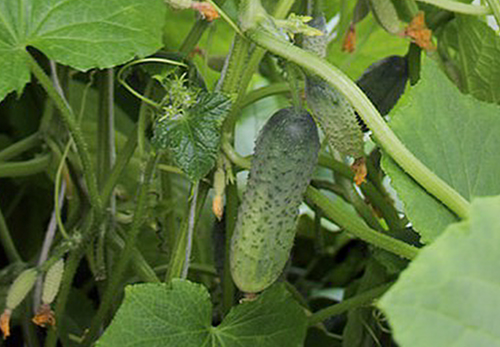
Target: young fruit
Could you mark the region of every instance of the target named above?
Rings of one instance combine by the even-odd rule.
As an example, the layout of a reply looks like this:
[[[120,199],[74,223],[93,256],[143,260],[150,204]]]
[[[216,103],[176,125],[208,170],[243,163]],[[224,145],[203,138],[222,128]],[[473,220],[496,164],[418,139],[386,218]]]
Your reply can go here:
[[[23,271],[15,280],[9,289],[7,295],[5,308],[12,310],[15,309],[24,299],[31,290],[36,280],[38,273],[36,269],[32,268]]]
[[[248,293],[255,293],[263,290],[272,284],[280,275],[289,257],[295,233],[295,224],[298,214],[298,208],[311,177],[316,163],[320,145],[316,126],[312,118],[306,111],[287,108],[275,113],[261,131],[257,140],[249,178],[239,211],[231,246],[230,264],[233,280],[241,291]]]
[[[52,303],[58,293],[64,271],[64,260],[61,258],[53,265],[49,269],[46,274],[43,286],[42,297],[42,303],[47,304]]]

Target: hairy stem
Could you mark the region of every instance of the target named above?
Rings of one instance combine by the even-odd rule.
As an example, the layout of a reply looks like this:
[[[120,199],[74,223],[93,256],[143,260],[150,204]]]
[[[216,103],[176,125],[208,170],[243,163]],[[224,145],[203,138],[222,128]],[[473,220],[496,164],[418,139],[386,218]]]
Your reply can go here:
[[[125,237],[125,245],[123,249],[117,257],[114,268],[111,275],[98,310],[91,323],[89,330],[84,339],[84,345],[90,345],[96,338],[107,314],[112,304],[116,302],[117,292],[121,283],[123,275],[129,264],[135,245],[137,237],[146,218],[148,204],[147,197],[151,181],[153,177],[158,156],[155,154],[151,154],[147,162],[142,175],[142,181],[139,190],[132,223],[131,227]]]
[[[98,192],[97,183],[94,166],[91,160],[87,144],[80,127],[72,110],[67,102],[54,86],[52,82],[35,60],[31,55],[27,55],[26,59],[31,71],[35,76],[54,103],[57,108],[75,143],[78,155],[82,164],[83,173],[89,193],[90,202],[93,208],[100,213],[102,209],[102,204],[100,196]]]

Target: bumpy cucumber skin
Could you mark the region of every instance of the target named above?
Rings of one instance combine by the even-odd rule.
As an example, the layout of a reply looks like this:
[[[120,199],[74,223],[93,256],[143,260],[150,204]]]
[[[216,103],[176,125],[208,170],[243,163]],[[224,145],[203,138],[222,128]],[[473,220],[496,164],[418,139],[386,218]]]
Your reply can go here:
[[[240,290],[247,293],[257,293],[271,285],[281,274],[289,257],[295,234],[295,225],[298,214],[298,209],[316,164],[320,146],[316,126],[311,116],[305,111],[298,111],[288,108],[276,112],[265,125],[258,137],[247,186],[240,207],[231,246],[230,264],[233,280]]]
[[[330,146],[344,154],[357,158],[364,156],[364,144],[362,131],[357,121],[354,109],[345,98],[324,80],[316,76],[306,75],[306,81],[305,88],[307,104],[311,110],[314,117],[327,137],[328,142]]]
[[[321,15],[314,18],[306,24],[312,27],[322,31],[324,35],[316,36],[310,36],[304,35],[302,39],[302,44],[303,48],[308,50],[314,53],[320,57],[325,59],[327,51],[328,39],[326,31],[326,22],[325,17]]]
[[[364,156],[364,149],[363,134],[357,121],[354,109],[342,94],[318,76],[306,74],[306,86],[305,90],[307,103],[314,117],[327,137],[329,145],[344,154],[359,158]],[[303,48],[314,53],[323,58],[326,56],[327,41],[326,35],[313,37],[303,37]],[[318,16],[307,24],[326,33],[326,23],[323,16]]]

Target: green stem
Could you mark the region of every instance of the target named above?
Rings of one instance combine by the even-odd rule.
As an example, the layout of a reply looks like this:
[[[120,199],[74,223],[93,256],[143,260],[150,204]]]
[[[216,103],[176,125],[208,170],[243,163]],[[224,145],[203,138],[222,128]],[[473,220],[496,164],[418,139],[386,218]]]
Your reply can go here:
[[[498,25],[500,25],[500,0],[486,0],[486,1],[488,4],[493,13]]]
[[[439,8],[452,12],[470,15],[475,15],[479,16],[491,14],[492,10],[488,6],[465,4],[455,0],[417,0],[417,1],[433,5]]]
[[[288,83],[284,82],[280,83],[276,83],[259,88],[251,91],[246,94],[239,105],[241,109],[242,109],[260,100],[274,95],[281,94],[290,93],[290,87]],[[299,83],[299,90],[303,90],[304,86],[304,83]]]
[[[365,123],[371,130],[376,141],[405,171],[428,191],[446,205],[461,218],[466,218],[471,204],[445,182],[430,170],[407,149],[390,128],[370,101],[354,82],[349,79],[345,74],[324,60],[311,53],[296,47],[291,44],[276,37],[262,28],[258,27],[248,30],[247,34],[253,41],[272,52],[291,61],[324,79],[344,95],[356,109]]]
[[[188,217],[187,222],[188,224],[186,236],[186,246],[184,252],[184,260],[180,278],[181,276],[182,280],[187,278],[191,255],[192,253],[193,237],[197,216],[197,204],[199,192],[199,188],[200,184],[199,181],[194,184],[192,191]]]
[[[222,310],[224,315],[228,314],[231,308],[234,304],[235,296],[235,287],[232,278],[230,268],[230,255],[231,241],[236,223],[238,210],[238,192],[236,180],[235,180],[234,184],[230,184],[226,186],[226,197],[225,220],[225,247],[223,268],[222,289]]]
[[[131,261],[131,265],[135,273],[140,279],[141,281],[148,282],[157,283],[161,282],[156,273],[154,269],[149,265],[144,257],[140,251],[136,247],[132,250]],[[113,229],[108,235],[112,249],[117,253],[122,252],[125,246],[125,243]]]
[[[27,59],[26,59],[31,71],[35,76],[54,103],[59,111],[63,121],[67,127],[75,143],[80,160],[82,164],[83,173],[87,186],[89,192],[90,202],[92,206],[95,210],[100,212],[102,209],[102,203],[98,192],[97,183],[94,166],[91,160],[87,144],[80,127],[72,110],[67,102],[56,89],[49,78],[31,55],[27,55]]]
[[[171,256],[167,273],[166,272],[165,282],[169,282],[174,278],[179,278],[182,276],[185,265],[185,261],[186,249],[188,241],[188,236],[190,224],[195,228],[196,226],[197,220],[205,201],[209,189],[208,185],[204,184],[200,181],[198,194],[196,203],[196,207],[193,214],[190,212],[180,227]],[[190,204],[190,211],[192,210],[193,204]],[[190,222],[193,216],[194,220]]]
[[[335,223],[360,239],[373,245],[405,258],[412,259],[419,253],[417,248],[394,238],[388,236],[370,228],[360,219],[341,205],[331,203],[329,199],[314,188],[308,187],[306,194],[306,198],[319,207],[327,218],[331,219]]]
[[[231,94],[236,94],[240,85],[240,80],[246,65],[246,61],[248,57],[248,53],[250,48],[250,42],[243,37],[238,35],[235,35],[230,54],[224,66],[222,74],[223,77],[217,87],[222,93]]]
[[[33,159],[21,162],[4,162],[0,163],[0,177],[19,177],[33,175],[45,171],[51,162],[52,156],[51,154],[45,154],[37,157]]]
[[[96,155],[98,179],[98,184],[102,187],[112,167],[115,155],[114,138],[114,132],[113,87],[113,69],[107,69],[101,73],[98,86],[99,90],[99,101],[97,129],[97,151]]]
[[[3,214],[0,209],[0,242],[2,245],[6,256],[10,263],[19,262],[23,261],[19,253],[16,248],[7,225]]]
[[[244,66],[240,67],[244,69],[240,80],[238,94],[230,113],[227,117],[225,123],[225,128],[224,132],[227,136],[231,134],[236,120],[235,119],[240,113],[241,108],[240,103],[255,72],[266,51],[259,47],[255,47],[246,62]],[[283,19],[289,12],[295,0],[280,0],[277,4],[273,12],[274,19]],[[243,3],[239,6],[246,6]]]
[[[205,20],[199,19],[193,26],[181,45],[179,49],[179,53],[180,53],[185,57],[191,53],[194,49],[206,30],[209,26],[209,22]]]
[[[234,149],[229,142],[225,141],[223,141],[221,145],[221,147],[224,152],[230,161],[235,164],[244,169],[250,169],[251,165],[251,161],[247,159],[240,156]]]
[[[116,265],[111,274],[100,305],[91,323],[89,330],[84,339],[83,345],[90,345],[96,338],[107,314],[112,304],[116,303],[117,295],[122,279],[131,259],[137,237],[146,218],[148,205],[148,193],[151,181],[154,175],[154,169],[158,158],[156,154],[151,154],[147,162],[143,172],[141,184],[139,190],[132,223],[130,229],[125,237],[125,246],[118,256],[115,262]]]
[[[384,195],[371,180],[368,180],[359,187],[368,199],[370,203],[379,208],[390,229],[395,230],[401,229],[402,225],[402,222],[395,207],[386,199]],[[354,178],[354,173],[348,166],[343,163],[332,158],[326,154],[321,153],[319,157],[319,165],[330,169],[335,172],[340,174],[352,182]]]
[[[326,319],[333,316],[341,314],[351,309],[369,304],[376,299],[382,295],[391,287],[393,283],[388,283],[366,291],[361,294],[355,296],[351,298],[345,300],[339,303],[325,308],[312,314],[308,319],[308,325],[313,326],[320,323]]]
[[[138,140],[137,137],[137,133],[138,129],[136,125],[129,135],[127,141],[124,146],[120,150],[115,163],[102,189],[101,198],[105,204],[109,200],[116,185],[118,181],[124,170],[128,164],[134,153],[137,147]]]
[[[0,152],[0,161],[6,161],[17,156],[18,155],[24,152],[37,146],[41,142],[41,138],[40,133],[36,132],[2,150]]]

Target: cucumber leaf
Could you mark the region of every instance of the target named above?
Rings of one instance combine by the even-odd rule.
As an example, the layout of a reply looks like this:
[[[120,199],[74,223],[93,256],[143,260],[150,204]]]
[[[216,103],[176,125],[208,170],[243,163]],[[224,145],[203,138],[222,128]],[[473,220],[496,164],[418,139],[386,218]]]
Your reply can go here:
[[[500,331],[498,323],[498,309],[500,305],[500,278],[498,274],[500,234],[500,196],[495,197],[479,198],[473,201],[469,220],[452,225],[432,244],[422,249],[418,256],[401,275],[398,281],[379,301],[379,305],[385,312],[393,329],[396,341],[402,347],[446,346],[463,347],[500,347]]]
[[[423,65],[420,82],[406,93],[391,114],[390,126],[410,151],[435,173],[468,200],[474,197],[500,194],[500,181],[497,176],[500,169],[500,136],[500,106],[482,102],[468,95],[462,94],[443,73],[433,61],[426,60]],[[429,243],[442,233],[447,226],[457,220],[456,216],[439,201],[429,194],[386,155],[383,156],[383,167],[390,177],[393,185],[404,204],[406,213],[416,231],[420,233],[423,243]]]
[[[196,181],[202,178],[211,170],[215,163],[220,146],[220,130],[223,122],[231,106],[231,100],[227,97],[220,93],[211,93],[201,92],[195,105],[179,112],[171,116],[159,118],[155,125],[152,143],[156,148],[163,149],[169,149],[173,154],[175,160],[181,169],[188,175],[191,180]]]
[[[443,34],[447,46],[452,47],[459,53],[455,55],[456,63],[459,67],[460,83],[462,91],[469,93],[480,100],[497,103],[500,103],[500,61],[497,56],[500,56],[500,38],[497,33],[485,23],[475,17],[471,16],[457,15],[457,18],[447,25]]]
[[[140,284],[127,287],[124,302],[107,330],[97,343],[97,347],[120,347],[127,345],[150,347],[175,347],[179,346],[192,347],[210,346],[239,347],[249,347],[302,346],[305,338],[307,322],[304,310],[291,297],[284,285],[276,285],[265,291],[254,301],[243,302],[233,308],[219,326],[212,326],[212,310],[209,293],[204,286],[184,280],[176,279],[170,284]]]
[[[153,53],[162,46],[161,36],[164,20],[165,6],[161,0],[142,1],[130,0],[100,1],[102,0],[2,0],[0,4],[0,73],[0,101],[11,91],[21,92],[30,77],[29,69],[25,60],[27,56],[26,46],[31,46],[41,51],[48,57],[59,63],[84,71],[93,68],[106,68],[127,62],[137,56],[142,57]]]

